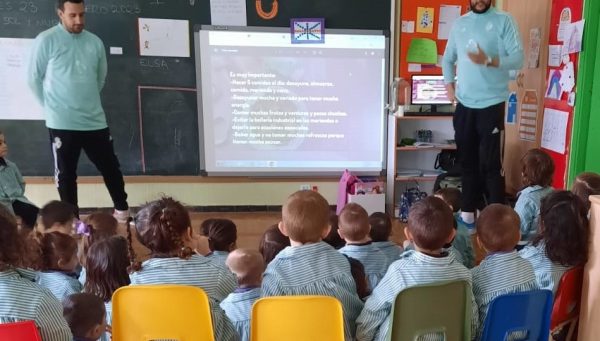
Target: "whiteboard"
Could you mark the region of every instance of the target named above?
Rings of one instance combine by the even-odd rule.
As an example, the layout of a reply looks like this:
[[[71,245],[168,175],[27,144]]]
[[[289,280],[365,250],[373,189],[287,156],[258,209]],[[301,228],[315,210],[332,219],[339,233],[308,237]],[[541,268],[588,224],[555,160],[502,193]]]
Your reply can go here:
[[[9,38],[0,38],[0,120],[44,120],[43,109],[27,85],[27,73],[29,56],[33,43],[33,39]]]

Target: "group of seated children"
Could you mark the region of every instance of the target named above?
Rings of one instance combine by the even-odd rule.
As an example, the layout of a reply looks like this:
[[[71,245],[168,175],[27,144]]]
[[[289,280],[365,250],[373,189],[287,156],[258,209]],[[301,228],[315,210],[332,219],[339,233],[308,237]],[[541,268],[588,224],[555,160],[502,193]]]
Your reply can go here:
[[[202,236],[194,234],[188,210],[174,198],[164,197],[143,205],[127,226],[127,238],[117,235],[117,222],[109,213],[90,214],[84,222],[77,222],[72,206],[55,200],[40,209],[42,230],[26,236],[19,232],[13,210],[0,207],[0,323],[34,320],[44,340],[56,341],[109,339],[113,293],[122,286],[148,284],[178,284],[199,287],[209,296],[215,340],[249,340],[251,305],[261,297],[297,295],[325,295],[337,298],[343,306],[345,339],[350,340],[385,340],[390,326],[390,316],[397,293],[414,286],[456,280],[466,281],[473,291],[471,331],[474,338],[480,334],[489,304],[498,295],[541,288],[556,291],[559,279],[567,269],[586,263],[589,236],[587,195],[600,193],[600,176],[590,173],[580,174],[573,187],[573,192],[548,190],[548,164],[539,152],[530,151],[524,159],[525,189],[518,200],[517,210],[498,204],[488,205],[475,220],[476,241],[488,255],[475,267],[469,229],[460,218],[460,193],[447,188],[412,205],[404,232],[407,242],[406,251],[389,240],[392,227],[391,219],[384,213],[367,214],[364,208],[352,203],[345,206],[338,217],[333,215],[325,198],[315,191],[299,191],[288,197],[283,206],[281,222],[266,229],[257,251],[236,248],[237,228],[231,220],[210,218],[201,225]],[[133,248],[134,237],[149,250],[149,259],[139,263]],[[430,339],[443,339],[442,335],[431,333]],[[515,247],[522,240],[529,242],[521,247]]]

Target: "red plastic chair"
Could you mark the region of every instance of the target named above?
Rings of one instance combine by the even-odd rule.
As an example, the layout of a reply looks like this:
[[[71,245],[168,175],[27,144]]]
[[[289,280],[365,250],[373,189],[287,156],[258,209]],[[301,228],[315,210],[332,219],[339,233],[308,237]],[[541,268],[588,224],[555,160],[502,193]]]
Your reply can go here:
[[[12,323],[0,324],[0,340],[8,340],[31,341],[42,341],[34,321],[25,321],[23,322],[18,322]]]
[[[556,294],[551,317],[551,330],[553,335],[558,334],[565,334],[559,332],[564,328],[568,328],[565,340],[571,340],[575,331],[579,315],[583,277],[583,266],[579,266],[571,269],[564,273],[560,281]]]

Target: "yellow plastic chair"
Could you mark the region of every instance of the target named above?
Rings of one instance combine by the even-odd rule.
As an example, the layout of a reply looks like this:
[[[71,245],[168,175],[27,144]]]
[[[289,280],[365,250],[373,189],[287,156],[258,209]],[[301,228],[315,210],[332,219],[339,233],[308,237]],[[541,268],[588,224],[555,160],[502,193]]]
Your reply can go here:
[[[113,311],[112,320],[112,341],[139,341],[162,340],[195,341],[214,341],[213,331],[209,301],[205,292],[199,288],[179,285],[138,285],[119,288],[114,294],[112,300]]]
[[[340,302],[335,298],[328,296],[276,296],[259,299],[255,302],[252,309],[251,324],[251,341],[307,341],[324,340],[331,341],[344,340],[344,325],[343,310]]]

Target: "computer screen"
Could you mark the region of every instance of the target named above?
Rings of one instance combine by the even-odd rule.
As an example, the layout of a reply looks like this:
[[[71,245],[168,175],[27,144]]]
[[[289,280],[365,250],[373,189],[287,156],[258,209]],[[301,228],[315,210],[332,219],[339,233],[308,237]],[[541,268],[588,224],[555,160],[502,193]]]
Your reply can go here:
[[[412,78],[412,104],[422,104],[426,105],[445,104],[449,104],[453,103],[449,100],[443,77],[442,75],[414,75]]]

